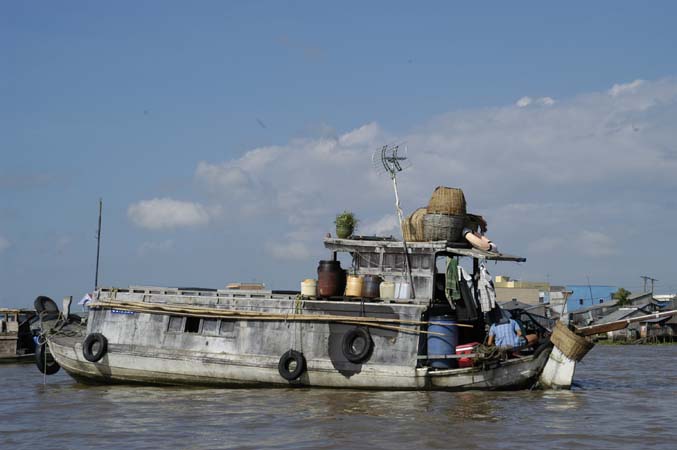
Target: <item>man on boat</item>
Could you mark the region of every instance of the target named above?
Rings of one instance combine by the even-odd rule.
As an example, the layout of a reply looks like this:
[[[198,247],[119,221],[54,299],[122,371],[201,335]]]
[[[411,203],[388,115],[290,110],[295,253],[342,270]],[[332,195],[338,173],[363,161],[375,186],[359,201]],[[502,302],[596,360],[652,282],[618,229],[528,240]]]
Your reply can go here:
[[[522,336],[522,332],[517,322],[510,318],[503,317],[499,322],[491,325],[487,341],[488,345],[495,345],[501,348],[513,349],[521,346],[526,343],[526,339]]]

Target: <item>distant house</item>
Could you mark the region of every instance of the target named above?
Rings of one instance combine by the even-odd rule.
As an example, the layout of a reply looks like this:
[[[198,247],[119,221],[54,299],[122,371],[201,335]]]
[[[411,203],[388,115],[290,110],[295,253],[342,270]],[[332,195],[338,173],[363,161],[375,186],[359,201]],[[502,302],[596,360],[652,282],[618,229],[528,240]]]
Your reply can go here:
[[[532,305],[538,305],[550,302],[550,285],[546,282],[536,282],[513,280],[508,276],[500,275],[495,277],[494,285],[495,287],[497,302],[506,302],[514,300]]]
[[[567,302],[567,309],[569,313],[571,313],[579,309],[590,307],[604,303],[613,301],[612,294],[618,290],[616,286],[602,285],[566,285],[567,291],[571,292]]]
[[[605,302],[595,305],[583,308],[576,309],[575,311],[569,313],[569,321],[578,327],[588,326],[594,323],[598,323],[599,320],[615,311],[619,308],[615,299],[611,301]]]
[[[658,306],[655,302],[651,301],[644,304],[633,306],[624,306],[596,321],[594,325],[600,325],[629,319],[649,314],[658,310]],[[632,322],[624,329],[608,332],[607,335],[609,339],[616,340],[622,339],[627,340],[637,339],[641,337],[641,322]]]

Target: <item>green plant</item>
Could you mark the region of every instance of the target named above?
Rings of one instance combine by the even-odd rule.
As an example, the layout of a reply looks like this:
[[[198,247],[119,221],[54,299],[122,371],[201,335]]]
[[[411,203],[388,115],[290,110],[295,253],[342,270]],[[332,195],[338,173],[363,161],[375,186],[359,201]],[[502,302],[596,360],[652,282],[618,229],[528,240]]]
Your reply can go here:
[[[349,211],[345,211],[336,216],[335,223],[337,227],[345,227],[355,229],[357,225],[358,221],[354,214]]]
[[[618,300],[617,304],[618,306],[622,306],[627,304],[630,303],[629,298],[631,294],[631,292],[621,287],[616,292],[612,294],[612,298]]]

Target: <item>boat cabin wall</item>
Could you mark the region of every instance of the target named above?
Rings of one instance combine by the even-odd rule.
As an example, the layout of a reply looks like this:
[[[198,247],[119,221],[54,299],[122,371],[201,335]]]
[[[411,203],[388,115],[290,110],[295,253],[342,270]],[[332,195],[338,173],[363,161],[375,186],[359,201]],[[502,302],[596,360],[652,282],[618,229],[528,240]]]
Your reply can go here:
[[[410,283],[406,268],[405,255],[401,248],[393,248],[375,247],[373,248],[363,248],[352,253],[353,259],[353,268],[358,275],[378,275],[385,281],[391,281],[397,283]],[[428,251],[422,251],[418,249],[410,249],[409,263],[414,285],[414,299],[421,303],[429,303],[433,294],[433,283],[435,270],[434,261],[434,254]]]

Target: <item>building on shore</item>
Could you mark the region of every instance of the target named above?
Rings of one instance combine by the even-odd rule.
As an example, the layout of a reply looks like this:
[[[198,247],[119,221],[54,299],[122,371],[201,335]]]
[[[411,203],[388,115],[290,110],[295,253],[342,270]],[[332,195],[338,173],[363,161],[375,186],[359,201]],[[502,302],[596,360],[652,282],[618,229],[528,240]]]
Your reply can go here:
[[[550,284],[546,282],[534,282],[514,280],[507,276],[500,275],[495,277],[494,286],[495,284],[496,296],[497,302],[502,303],[513,301],[518,301],[525,304],[534,305],[545,304],[550,302]]]
[[[571,292],[567,302],[567,309],[569,313],[571,313],[577,310],[594,306],[613,301],[612,295],[619,289],[617,287],[608,285],[567,285],[567,291]]]

